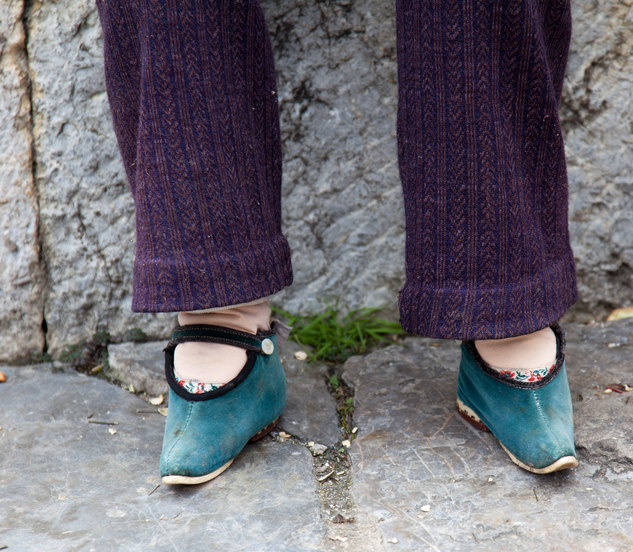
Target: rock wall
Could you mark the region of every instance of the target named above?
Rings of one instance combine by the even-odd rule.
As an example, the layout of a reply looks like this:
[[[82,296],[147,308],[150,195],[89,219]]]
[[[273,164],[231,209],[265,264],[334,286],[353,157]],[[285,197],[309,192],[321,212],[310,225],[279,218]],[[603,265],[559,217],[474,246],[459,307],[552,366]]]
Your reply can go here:
[[[291,312],[305,312],[322,309],[325,300],[338,298],[343,308],[380,307],[395,303],[398,291],[404,281],[404,212],[397,165],[396,134],[397,78],[395,39],[395,13],[393,0],[376,1],[301,2],[288,0],[281,2],[263,2],[275,48],[279,87],[282,137],[284,149],[283,211],[284,229],[292,249],[295,280],[293,286],[280,293],[278,301]]]
[[[566,144],[570,192],[570,231],[577,264],[580,300],[571,311],[577,320],[603,319],[604,315],[614,308],[633,305],[633,58],[633,1],[583,0],[572,2],[574,26],[561,112]]]
[[[42,273],[40,261],[40,245],[38,231],[38,199],[33,174],[31,104],[29,90],[28,65],[25,49],[26,37],[22,19],[24,7],[24,0],[0,0],[0,344],[0,358],[18,359],[42,351],[44,346],[43,319]]]
[[[54,354],[70,343],[75,343],[100,329],[107,329],[112,333],[122,332],[131,327],[139,327],[152,336],[167,335],[173,326],[173,315],[150,316],[131,313],[132,266],[134,254],[134,210],[112,128],[104,82],[101,32],[94,0],[48,1],[34,3],[27,15],[28,37],[28,54],[32,91],[36,178],[39,195],[42,254],[46,272],[44,311],[48,331],[46,336],[49,350]]]
[[[7,346],[0,349],[0,360],[41,353],[45,344],[53,354],[102,328],[116,333],[135,326],[156,337],[168,335],[174,316],[131,314],[131,273],[134,251],[134,212],[112,131],[105,92],[100,27],[93,0],[37,1],[0,0],[0,278],[1,284],[0,335]],[[284,150],[284,228],[293,252],[295,284],[278,295],[274,302],[287,310],[303,313],[320,309],[326,299],[337,300],[342,308],[393,306],[404,277],[404,222],[396,156],[395,120],[397,99],[394,0],[334,0],[328,1],[262,0],[272,34],[277,64]],[[575,29],[561,113],[567,140],[571,198],[570,223],[579,272],[581,300],[571,313],[576,320],[602,317],[609,309],[633,304],[633,126],[630,48],[633,43],[632,1],[579,0],[573,4]]]

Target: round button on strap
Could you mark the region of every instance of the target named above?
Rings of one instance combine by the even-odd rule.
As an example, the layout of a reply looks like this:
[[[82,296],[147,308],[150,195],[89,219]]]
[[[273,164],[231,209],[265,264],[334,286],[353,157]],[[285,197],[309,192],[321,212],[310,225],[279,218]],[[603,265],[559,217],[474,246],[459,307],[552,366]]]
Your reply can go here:
[[[265,354],[270,355],[274,352],[275,349],[274,344],[272,340],[268,338],[267,338],[263,340],[262,339],[261,346],[262,349]]]

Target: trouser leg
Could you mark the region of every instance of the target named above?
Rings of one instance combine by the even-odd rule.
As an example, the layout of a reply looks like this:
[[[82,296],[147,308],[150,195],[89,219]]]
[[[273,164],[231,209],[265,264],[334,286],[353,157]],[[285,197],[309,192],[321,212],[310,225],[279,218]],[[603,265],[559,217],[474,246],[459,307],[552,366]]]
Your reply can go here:
[[[136,205],[137,238],[134,277],[133,310],[143,312],[187,311],[245,303],[274,293],[292,282],[289,247],[281,232],[280,190],[281,184],[281,155],[278,108],[272,51],[263,14],[257,1],[225,2],[218,0],[138,0],[130,1],[98,0],[98,6],[103,29],[107,88],[115,131]]]
[[[400,294],[401,319],[405,330],[434,337],[478,339],[501,338],[533,332],[555,322],[577,298],[574,261],[569,241],[566,169],[558,110],[571,32],[569,0],[431,0],[397,0],[399,87],[398,137],[400,170],[406,210],[406,283]]]

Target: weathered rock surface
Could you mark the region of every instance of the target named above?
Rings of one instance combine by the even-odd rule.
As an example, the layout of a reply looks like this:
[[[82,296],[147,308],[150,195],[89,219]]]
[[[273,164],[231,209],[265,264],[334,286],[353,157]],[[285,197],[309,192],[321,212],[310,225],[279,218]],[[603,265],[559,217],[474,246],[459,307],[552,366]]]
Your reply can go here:
[[[42,352],[44,343],[44,334],[42,330],[43,310],[41,270],[39,252],[37,192],[33,178],[32,140],[31,127],[31,106],[28,84],[28,64],[25,49],[26,34],[22,20],[24,5],[23,0],[4,0],[0,5],[0,296],[0,359],[25,357]]]
[[[633,98],[631,94],[633,87],[633,16],[631,0],[622,2],[581,0],[572,3],[574,29],[561,110],[563,128],[565,135],[570,187],[570,231],[577,264],[580,299],[573,312],[586,313],[576,318],[598,320],[611,309],[633,304]]]
[[[45,365],[18,368],[0,366],[8,381],[0,385],[0,545],[26,552],[80,550],[201,550],[280,551],[502,550],[507,551],[572,550],[615,552],[629,550],[633,525],[633,474],[632,451],[633,392],[604,394],[607,383],[632,383],[633,319],[600,326],[567,325],[569,375],[574,402],[577,444],[581,463],[577,468],[546,476],[533,475],[515,466],[491,435],[477,431],[455,414],[454,405],[459,350],[456,343],[409,337],[403,347],[393,347],[347,361],[345,379],[355,384],[354,421],[360,430],[350,449],[353,479],[335,500],[325,490],[338,475],[348,478],[348,464],[340,465],[330,479],[323,480],[322,464],[294,439],[269,438],[247,446],[227,472],[208,484],[190,488],[159,486],[158,465],[165,419],[140,398],[118,387],[68,370],[64,373]],[[294,351],[287,347],[284,358],[291,390],[313,390],[293,395],[308,406],[284,414],[283,427],[290,432],[290,422],[316,441],[318,431],[328,431],[336,405],[314,397],[326,391],[324,381],[292,361]],[[331,501],[351,498],[356,502],[353,522],[331,523]]]
[[[306,361],[296,360],[294,353],[302,349],[296,342],[288,341],[280,348],[280,355],[287,381],[287,400],[286,407],[280,421],[280,426],[289,433],[300,438],[306,438],[320,444],[335,446],[342,438],[336,411],[336,402],[328,392],[325,381],[327,366],[318,364],[310,364]]]
[[[633,393],[604,393],[607,385],[620,383],[633,387],[633,320],[629,319],[595,326],[571,325],[567,327],[569,376],[576,421],[575,434],[577,447],[582,457],[593,464],[597,464],[616,473],[633,471]]]
[[[54,353],[104,327],[114,334],[135,325],[154,337],[168,337],[173,317],[132,314],[129,310],[134,249],[134,212],[112,130],[104,84],[100,26],[93,0],[31,3],[27,19],[28,67],[21,32],[21,1],[5,0],[1,5],[1,43],[16,47],[3,46],[0,105],[0,184],[1,278],[4,301],[0,313],[0,336],[12,345],[1,353],[10,356],[42,349],[41,320],[47,319],[49,349]],[[403,280],[404,222],[397,167],[395,130],[396,98],[395,18],[393,0],[344,0],[308,3],[294,0],[262,0],[272,36],[277,62],[284,154],[284,228],[293,252],[295,283],[274,300],[290,311],[303,313],[321,308],[327,298],[338,298],[342,309],[393,304]],[[598,318],[612,308],[631,305],[633,301],[633,102],[631,98],[633,26],[629,0],[574,1],[574,33],[561,114],[567,141],[570,182],[570,224],[579,273],[581,300],[571,317]],[[33,168],[38,190],[33,190]],[[31,122],[29,100],[34,108]]]
[[[305,3],[286,0],[281,2],[263,2],[275,48],[279,87],[284,163],[283,207],[284,229],[292,249],[295,278],[293,286],[281,293],[278,300],[291,312],[305,312],[322,308],[326,298],[339,298],[344,309],[392,304],[404,279],[404,215],[397,164],[396,137],[397,75],[395,45],[395,4],[391,1],[345,1],[322,3]]]
[[[106,372],[107,376],[123,383],[128,386],[132,385],[136,392],[144,392],[151,397],[156,397],[161,394],[167,396],[168,386],[165,380],[164,369],[164,356],[163,349],[167,343],[163,342],[150,342],[148,343],[125,343],[108,346],[108,362],[109,366]]]
[[[44,311],[48,327],[47,339],[51,352],[56,353],[66,345],[87,337],[102,327],[116,334],[134,326],[140,327],[149,335],[165,335],[173,326],[173,315],[153,316],[130,313],[132,272],[134,248],[134,211],[112,129],[104,83],[101,32],[95,5],[91,0],[36,3],[28,17],[28,49],[34,117],[34,138],[37,155],[36,176],[39,193],[42,251],[47,271],[47,285]]]
[[[53,373],[45,366],[31,368],[3,368],[9,380],[0,389],[0,483],[2,498],[0,502],[0,547],[27,552],[81,550],[99,552],[109,550],[207,551],[211,549],[253,551],[292,551],[317,550],[326,530],[320,516],[310,453],[303,447],[273,442],[269,437],[244,449],[227,473],[204,485],[189,487],[160,486],[158,465],[165,419],[157,413],[147,414],[148,405],[138,397],[106,382],[72,373]],[[89,420],[119,423],[112,426],[90,423]]]
[[[580,464],[577,468],[545,476],[534,475],[514,465],[493,436],[474,429],[457,415],[454,404],[460,352],[457,343],[417,338],[406,340],[407,348],[393,347],[365,356],[348,360],[344,375],[356,385],[354,419],[360,431],[350,450],[354,469],[353,495],[359,509],[371,518],[387,542],[394,538],[406,550],[547,550],[570,549],[619,551],[629,548],[633,522],[630,486],[633,481],[632,445],[633,402],[627,400],[631,394],[603,394],[606,384],[633,380],[633,321],[612,323],[604,328],[568,325],[568,364],[575,416],[576,435]],[[431,511],[421,510],[427,504]]]

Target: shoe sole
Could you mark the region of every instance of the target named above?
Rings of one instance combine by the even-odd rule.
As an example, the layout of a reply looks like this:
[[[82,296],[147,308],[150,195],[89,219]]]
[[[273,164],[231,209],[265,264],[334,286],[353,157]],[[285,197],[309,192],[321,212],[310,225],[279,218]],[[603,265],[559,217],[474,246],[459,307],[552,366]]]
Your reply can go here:
[[[225,464],[211,473],[201,476],[193,477],[174,475],[163,476],[161,480],[164,485],[195,485],[207,482],[212,480],[223,473],[232,463],[235,459],[232,459]],[[248,442],[255,442],[263,437],[273,430],[277,423],[279,418],[278,418],[256,434],[250,438]]]
[[[557,460],[550,465],[543,468],[536,468],[528,466],[517,458],[499,441],[500,445],[514,463],[525,470],[538,474],[546,474],[578,466],[578,460],[573,456],[565,456]],[[456,404],[457,412],[469,423],[481,431],[491,432],[489,428],[484,424],[474,411],[457,397]]]

